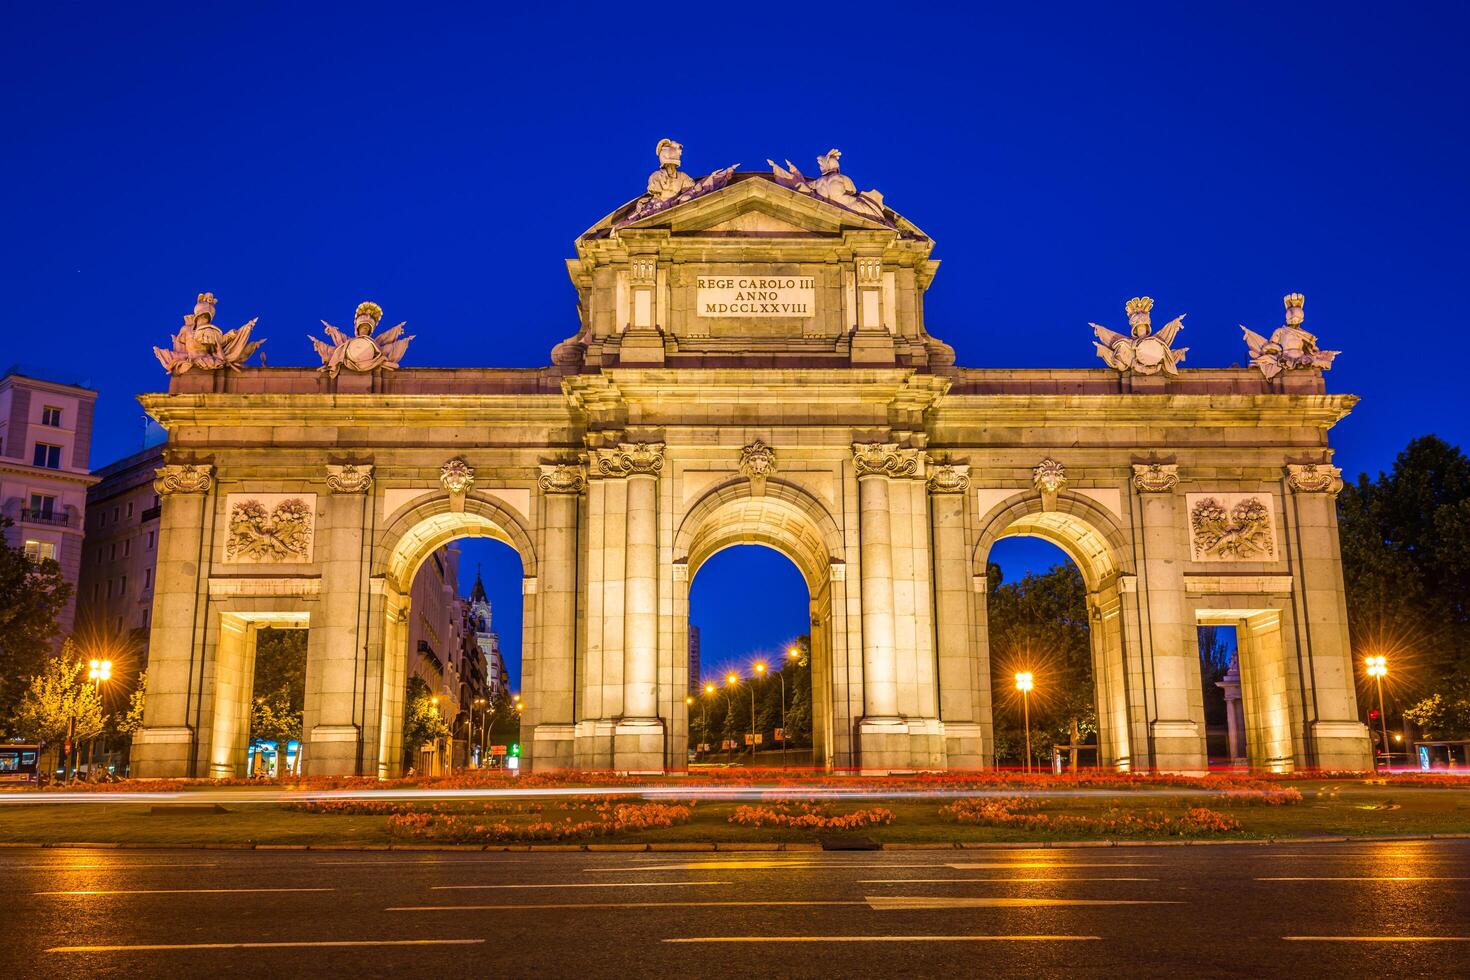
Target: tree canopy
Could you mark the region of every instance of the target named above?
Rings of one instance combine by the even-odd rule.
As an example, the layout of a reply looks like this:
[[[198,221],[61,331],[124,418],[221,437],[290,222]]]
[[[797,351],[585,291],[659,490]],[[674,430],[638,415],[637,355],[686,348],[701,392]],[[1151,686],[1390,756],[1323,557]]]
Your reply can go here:
[[[54,642],[60,631],[57,620],[73,592],[55,559],[34,559],[21,548],[12,547],[0,533],[0,725],[9,721],[34,678],[41,674],[54,650]],[[0,518],[0,532],[13,524],[8,519]]]

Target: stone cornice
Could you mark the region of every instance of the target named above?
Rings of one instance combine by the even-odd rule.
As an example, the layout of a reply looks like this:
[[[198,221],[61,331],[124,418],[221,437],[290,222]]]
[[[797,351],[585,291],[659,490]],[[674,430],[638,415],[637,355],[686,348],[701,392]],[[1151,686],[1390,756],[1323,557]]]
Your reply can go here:
[[[1359,399],[1353,395],[1200,395],[1196,394],[1150,395],[1118,394],[1096,395],[949,395],[939,401],[930,418],[934,425],[1021,426],[1028,427],[1124,424],[1163,427],[1267,427],[1327,429],[1348,415]]]
[[[22,477],[38,485],[47,482],[61,482],[73,484],[84,488],[93,486],[101,481],[102,477],[87,473],[63,469],[53,469],[34,466],[6,458],[0,458],[0,474],[10,474]]]
[[[515,394],[457,395],[422,394],[402,395],[305,393],[297,394],[158,394],[137,396],[145,411],[167,429],[185,426],[226,426],[249,425],[348,428],[412,425],[461,427],[499,423],[565,425],[576,423],[575,410],[562,395]]]

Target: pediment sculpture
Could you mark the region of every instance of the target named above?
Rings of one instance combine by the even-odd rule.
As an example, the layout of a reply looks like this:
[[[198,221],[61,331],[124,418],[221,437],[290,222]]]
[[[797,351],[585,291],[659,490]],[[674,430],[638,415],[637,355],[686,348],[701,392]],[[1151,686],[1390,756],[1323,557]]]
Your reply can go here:
[[[171,349],[153,348],[156,357],[167,372],[177,375],[196,369],[209,371],[224,369],[237,370],[265,341],[249,341],[256,318],[232,331],[221,331],[213,322],[217,300],[211,292],[199,293],[192,314],[185,314],[180,331],[171,337]]]
[[[660,166],[648,179],[647,193],[636,201],[631,211],[617,223],[625,225],[724,187],[739,164],[722,169],[696,180],[680,169],[682,158],[682,144],[666,138],[659,141],[656,151]]]
[[[1095,347],[1098,354],[1108,366],[1120,372],[1147,375],[1163,374],[1172,377],[1178,376],[1177,364],[1184,360],[1189,348],[1173,349],[1171,345],[1182,327],[1183,315],[1178,316],[1156,332],[1152,331],[1151,320],[1152,298],[1144,296],[1131,299],[1125,304],[1129,322],[1129,335],[1121,334],[1094,323],[1089,323],[1096,335]]]
[[[840,150],[834,148],[817,158],[820,176],[809,179],[787,159],[785,169],[771,160],[767,160],[777,183],[802,193],[809,194],[874,220],[887,223],[882,194],[875,190],[858,192],[853,181],[840,171]]]
[[[1285,309],[1285,324],[1273,332],[1269,339],[1241,325],[1251,358],[1251,363],[1259,369],[1265,378],[1271,379],[1286,371],[1313,368],[1328,370],[1340,351],[1326,351],[1319,349],[1317,337],[1301,327],[1304,317],[1304,296],[1300,293],[1291,293],[1283,298]]]
[[[321,322],[332,344],[328,344],[308,335],[317,353],[322,359],[320,370],[334,379],[343,368],[357,372],[367,372],[378,369],[397,370],[412,336],[403,337],[406,321],[374,337],[374,332],[382,316],[382,309],[376,303],[364,302],[357,307],[354,319],[354,333],[351,337],[325,321]]]

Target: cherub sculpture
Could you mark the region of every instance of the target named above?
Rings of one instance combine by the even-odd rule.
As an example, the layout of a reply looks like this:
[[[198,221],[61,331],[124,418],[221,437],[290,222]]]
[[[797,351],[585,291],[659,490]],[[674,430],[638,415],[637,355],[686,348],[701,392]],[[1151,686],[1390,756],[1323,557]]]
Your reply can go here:
[[[1265,378],[1272,379],[1284,371],[1309,368],[1329,369],[1340,351],[1325,351],[1318,348],[1317,337],[1301,328],[1304,317],[1304,295],[1292,292],[1283,298],[1285,309],[1285,324],[1274,331],[1269,340],[1241,325],[1251,357],[1251,363],[1260,369]]]
[[[788,159],[784,169],[773,161],[767,160],[778,183],[803,193],[811,194],[878,221],[886,221],[882,194],[875,190],[858,192],[852,180],[840,172],[840,150],[834,148],[817,158],[821,176],[809,180]]]
[[[238,369],[265,341],[249,342],[249,336],[257,320],[252,320],[236,330],[223,332],[213,323],[216,299],[212,293],[198,293],[193,313],[184,316],[182,329],[171,338],[172,348],[168,350],[154,346],[154,352],[163,368],[171,374],[178,375],[195,368],[202,370]]]
[[[1150,297],[1136,297],[1126,302],[1130,331],[1129,335],[1120,334],[1094,323],[1090,323],[1098,340],[1095,345],[1098,354],[1108,366],[1122,372],[1143,375],[1163,374],[1172,377],[1178,377],[1177,363],[1184,361],[1188,348],[1172,349],[1171,344],[1182,327],[1183,314],[1169,322],[1156,333],[1152,333],[1150,313],[1154,302]]]
[[[376,303],[364,302],[357,307],[354,319],[354,336],[350,337],[325,321],[321,321],[332,344],[328,344],[308,335],[323,362],[320,370],[334,379],[342,368],[357,372],[367,372],[377,369],[396,370],[413,336],[403,337],[406,321],[375,337],[373,333],[382,316],[382,310]]]

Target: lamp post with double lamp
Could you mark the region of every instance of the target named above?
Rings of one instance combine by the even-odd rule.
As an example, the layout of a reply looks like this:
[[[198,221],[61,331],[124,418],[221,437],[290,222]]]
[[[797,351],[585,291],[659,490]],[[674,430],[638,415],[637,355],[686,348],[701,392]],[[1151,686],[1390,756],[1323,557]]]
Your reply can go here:
[[[1386,656],[1380,655],[1365,657],[1365,666],[1367,675],[1373,678],[1376,684],[1379,703],[1379,717],[1382,733],[1385,769],[1391,768],[1390,745],[1387,732],[1386,717],[1382,687],[1382,681],[1387,672]]]
[[[708,727],[707,716],[707,709],[708,703],[707,698],[712,696],[716,693],[717,689],[715,684],[707,682],[703,688],[703,693],[706,697],[701,699],[701,727],[705,744],[712,744]]]
[[[1025,731],[1025,769],[1026,773],[1031,773],[1031,745],[1029,725],[1029,694],[1035,685],[1032,672],[1016,672],[1015,677],[1016,688],[1022,693],[1023,701],[1023,712]]]
[[[756,723],[754,701],[754,681],[752,681],[752,757],[754,762],[755,752],[755,747],[754,734]],[[754,672],[759,676],[766,677],[767,665],[762,661],[757,661],[753,666]],[[783,708],[784,710],[784,678],[781,682]],[[785,759],[783,747],[783,752],[782,763],[784,768]]]
[[[467,763],[472,763],[474,768],[479,768],[479,757],[474,753],[475,743],[475,730],[473,725],[474,707],[486,705],[486,701],[482,698],[476,698],[471,701],[467,726]]]
[[[789,742],[789,733],[787,729],[786,710],[786,695],[784,685],[784,667],[779,673],[781,680],[781,707],[782,743],[782,764],[784,769],[787,765],[787,746]],[[799,661],[801,654],[800,649],[794,646],[789,648],[786,655],[788,663],[794,663]]]
[[[738,675],[731,671],[725,678],[726,684],[727,706],[727,719],[733,715],[733,690],[739,683],[740,679]]]

